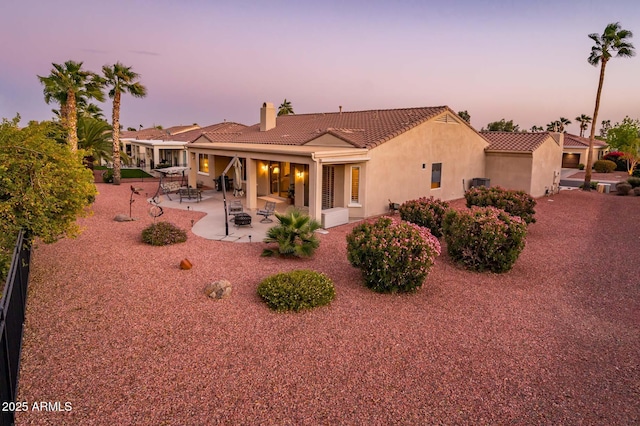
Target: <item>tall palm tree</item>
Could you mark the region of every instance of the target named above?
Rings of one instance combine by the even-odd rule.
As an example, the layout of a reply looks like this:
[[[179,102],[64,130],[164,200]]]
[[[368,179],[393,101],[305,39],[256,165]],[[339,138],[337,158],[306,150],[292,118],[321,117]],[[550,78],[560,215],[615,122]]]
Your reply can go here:
[[[129,68],[119,62],[110,66],[105,65],[102,69],[106,82],[106,86],[110,88],[108,93],[109,97],[113,99],[112,118],[113,170],[113,183],[119,186],[121,177],[120,164],[120,115],[121,97],[122,93],[128,93],[135,97],[141,98],[146,96],[147,88],[137,81],[140,76]]]
[[[580,137],[583,137],[585,132],[588,127],[588,124],[591,123],[592,118],[589,116],[585,114],[581,114],[580,116],[575,117],[575,120],[580,123]]]
[[[565,132],[565,126],[567,126],[572,123],[571,122],[570,120],[564,117],[560,117],[559,121],[560,125],[560,132]]]
[[[278,113],[277,115],[280,116],[284,115],[295,114],[293,110],[291,102],[289,101],[285,98],[283,103],[279,106]]]
[[[77,135],[77,100],[91,98],[101,101],[105,100],[102,91],[102,80],[95,74],[82,68],[83,63],[69,60],[62,64],[54,63],[50,75],[46,77],[38,76],[39,81],[44,85],[43,93],[46,103],[55,102],[60,105],[60,120],[67,133],[67,141],[72,152],[77,151],[78,142]]]
[[[590,34],[587,36],[594,41],[588,61],[591,65],[596,66],[600,64],[600,72],[599,81],[590,133],[587,160],[585,167],[586,172],[583,186],[583,190],[590,191],[591,176],[592,176],[591,168],[593,163],[593,148],[595,136],[595,124],[597,121],[606,66],[607,62],[612,58],[613,54],[618,57],[630,57],[635,55],[634,46],[628,41],[633,35],[631,31],[622,29],[619,23],[609,23],[601,35],[596,33]]]

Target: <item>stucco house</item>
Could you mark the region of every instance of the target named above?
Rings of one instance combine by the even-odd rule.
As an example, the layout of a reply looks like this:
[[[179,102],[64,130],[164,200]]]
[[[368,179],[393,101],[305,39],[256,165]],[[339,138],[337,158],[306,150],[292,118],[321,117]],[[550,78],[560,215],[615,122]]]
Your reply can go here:
[[[239,126],[247,127],[236,123],[225,122],[205,127],[201,127],[196,124],[189,126],[176,126],[165,129],[144,129],[140,131],[124,132],[121,138],[126,147],[130,147],[127,152],[131,157],[134,164],[146,170],[150,170],[161,166],[168,167],[175,166],[186,167],[188,163],[185,145],[201,136],[203,132],[212,131],[216,129]]]
[[[562,157],[562,168],[578,168],[578,164],[587,164],[587,156],[589,144],[589,139],[575,135],[565,133],[564,140],[564,145]],[[608,145],[603,141],[596,139],[594,142],[593,162],[600,159],[608,152]]]
[[[504,132],[481,132],[482,136],[490,143],[486,150],[486,174],[490,181],[491,186],[501,186],[508,189],[522,190],[535,197],[542,196],[559,184],[560,174],[562,166],[562,156],[565,134],[549,132],[534,133]]]
[[[445,200],[462,198],[472,178],[485,177],[485,149],[490,143],[446,106],[362,111],[341,111],[327,113],[284,115],[277,118],[274,104],[264,103],[260,111],[260,122],[250,127],[207,131],[186,146],[189,154],[189,185],[195,185],[199,180],[210,186],[236,156],[243,165],[242,182],[248,208],[257,209],[260,198],[292,199],[294,205],[307,208],[311,216],[327,225],[343,223],[350,219],[369,217],[387,212],[389,200],[399,203],[423,196],[432,196]]]

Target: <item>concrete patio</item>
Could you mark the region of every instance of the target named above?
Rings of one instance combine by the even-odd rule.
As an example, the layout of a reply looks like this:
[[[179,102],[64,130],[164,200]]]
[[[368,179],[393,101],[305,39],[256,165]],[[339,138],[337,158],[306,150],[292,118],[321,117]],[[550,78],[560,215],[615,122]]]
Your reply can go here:
[[[278,223],[276,216],[271,216],[272,222],[261,222],[265,217],[257,215],[257,211],[264,208],[266,201],[276,201],[276,212],[281,213],[285,212],[290,206],[286,201],[272,197],[258,197],[258,209],[243,210],[252,217],[251,226],[235,226],[232,216],[228,216],[228,226],[225,225],[225,213],[223,196],[222,192],[211,189],[202,190],[202,200],[198,202],[194,199],[181,201],[178,194],[161,195],[159,206],[166,208],[197,211],[206,213],[206,216],[194,223],[192,232],[201,237],[212,240],[235,242],[259,242],[265,238],[267,230]],[[226,194],[227,207],[233,200],[240,200],[246,206],[245,197],[234,197],[232,190]]]

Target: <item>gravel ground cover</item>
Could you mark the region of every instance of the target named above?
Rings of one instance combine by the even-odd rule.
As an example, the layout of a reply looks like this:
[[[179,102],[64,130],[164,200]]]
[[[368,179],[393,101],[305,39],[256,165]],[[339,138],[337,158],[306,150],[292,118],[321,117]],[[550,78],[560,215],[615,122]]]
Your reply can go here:
[[[190,233],[187,243],[166,247],[152,247],[141,243],[140,231],[151,223],[143,200],[133,204],[135,222],[115,223],[114,215],[128,212],[129,185],[100,185],[93,216],[81,220],[84,231],[78,238],[49,245],[38,244],[34,254],[20,377],[19,401],[70,401],[71,412],[29,411],[17,414],[17,424],[174,425],[237,424],[315,425],[320,424],[376,425],[401,424],[632,424],[640,423],[640,268],[638,260],[640,198],[571,191],[538,200],[537,223],[530,225],[526,247],[512,271],[503,275],[471,273],[454,266],[444,250],[421,290],[410,295],[379,295],[362,286],[359,271],[347,263],[345,237],[353,225],[340,226],[321,236],[321,244],[313,260],[288,260],[259,257],[265,244],[259,242],[239,244],[205,240]],[[256,296],[257,283],[272,273],[306,267],[326,273],[336,284],[336,298],[330,306],[295,314],[272,313]],[[234,287],[230,300],[212,301],[203,294],[204,285],[216,279],[228,279]],[[186,229],[203,214],[189,211],[167,210],[162,218]],[[190,270],[179,270],[179,261],[187,257],[195,266]],[[137,183],[152,193],[158,183]]]

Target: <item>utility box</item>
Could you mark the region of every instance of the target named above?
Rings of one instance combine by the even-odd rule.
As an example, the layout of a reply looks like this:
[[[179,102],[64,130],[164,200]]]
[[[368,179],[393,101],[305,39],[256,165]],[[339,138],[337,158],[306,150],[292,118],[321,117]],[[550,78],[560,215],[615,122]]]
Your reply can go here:
[[[477,187],[481,186],[490,187],[490,179],[488,178],[473,178],[471,182],[471,187]]]

